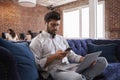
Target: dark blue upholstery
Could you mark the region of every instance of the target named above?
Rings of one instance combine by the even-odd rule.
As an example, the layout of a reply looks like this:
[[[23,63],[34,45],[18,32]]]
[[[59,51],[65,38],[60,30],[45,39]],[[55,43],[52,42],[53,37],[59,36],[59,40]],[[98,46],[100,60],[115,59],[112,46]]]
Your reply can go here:
[[[0,39],[0,46],[1,46],[9,50],[13,56],[16,61],[18,70],[21,80],[38,80],[39,76],[38,78],[38,72],[35,62],[34,56],[32,52],[30,50],[27,43],[23,42],[19,43],[14,43],[6,41],[7,40]]]
[[[16,68],[16,62],[15,63],[12,57],[15,57],[14,56],[10,54],[10,56],[9,56],[9,51],[6,52],[6,49],[5,50],[3,48],[0,47],[0,80],[6,80],[4,79],[4,76],[7,76],[8,80],[19,80],[20,78],[19,78],[20,76],[19,75],[20,75],[17,71],[18,71],[18,68]],[[111,43],[114,43],[118,45],[117,50],[115,55],[116,55],[117,59],[120,61],[120,40],[71,39],[67,40],[71,48],[72,48],[73,51],[75,51],[77,55],[78,54],[78,55],[82,55],[85,56],[86,54],[88,54],[88,43],[98,44],[99,46],[100,44],[111,44]],[[120,63],[118,62],[117,64],[116,62],[109,63],[108,67],[105,69],[105,71],[103,72],[103,75],[104,77],[97,78],[95,80],[120,80]],[[24,45],[25,42],[23,41],[23,42],[19,42],[14,44],[18,44],[21,45],[21,46]],[[4,65],[7,65],[3,63],[7,63],[8,65],[7,66],[9,66],[9,68],[8,67],[3,68]],[[9,74],[4,74],[4,70],[5,72],[7,71]],[[25,45],[24,48],[29,50]],[[1,64],[4,64],[2,67]],[[43,80],[41,77],[40,80]],[[22,70],[22,67],[21,67],[21,70]],[[7,48],[10,44],[9,45],[7,44],[8,45]],[[8,53],[7,55],[6,53]],[[9,57],[12,56],[12,57]],[[31,77],[31,76],[28,76]],[[8,69],[6,70],[6,69]],[[29,43],[30,43],[30,42]],[[3,44],[3,43],[2,43]],[[14,48],[14,47],[13,47]],[[12,48],[11,48],[12,49]],[[27,56],[27,55],[26,55]],[[12,58],[12,59],[11,59]],[[18,65],[17,65],[18,66]],[[100,79],[101,78],[101,79]]]
[[[92,43],[100,45],[98,44],[109,44],[114,43],[118,45],[118,47],[115,55],[116,55],[117,58],[120,62],[120,40],[96,40],[92,41]]]
[[[109,63],[108,67],[107,67],[103,73],[105,77],[105,80],[120,80],[120,63]]]
[[[70,39],[66,41],[68,41],[68,43],[74,52],[79,55],[85,56],[88,52],[88,50],[87,43],[91,43],[92,40],[90,39],[83,40],[75,39],[77,40],[72,39],[74,40]]]
[[[17,67],[16,64],[17,66],[16,62],[13,57],[8,50],[0,46],[0,80],[20,80],[19,74],[17,68]]]
[[[67,39],[68,43],[72,49],[76,54],[84,56],[85,54],[89,53],[88,50],[88,44],[90,44],[90,43],[99,45],[104,44],[113,44],[114,43],[118,45],[116,51],[115,55],[118,60],[120,61],[120,40],[103,40],[89,39],[68,39],[68,41]],[[108,66],[103,73],[103,76],[105,76],[101,79],[95,79],[98,80],[120,80],[120,63],[118,62],[119,63],[113,62],[111,64],[110,62]]]
[[[102,53],[103,54],[99,55],[106,58],[108,62],[117,62],[118,61],[115,55],[115,54],[117,51],[117,49],[118,45],[114,43],[108,44],[103,44],[99,45],[91,43],[89,44],[88,45],[88,53],[94,53],[92,52],[102,51]]]

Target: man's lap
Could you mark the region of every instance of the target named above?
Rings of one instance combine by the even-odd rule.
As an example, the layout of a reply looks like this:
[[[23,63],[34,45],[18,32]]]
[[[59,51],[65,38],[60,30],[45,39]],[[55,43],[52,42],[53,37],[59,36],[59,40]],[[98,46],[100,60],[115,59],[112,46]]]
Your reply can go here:
[[[79,74],[74,71],[57,71],[54,75],[54,79],[57,80],[87,80],[80,74]]]

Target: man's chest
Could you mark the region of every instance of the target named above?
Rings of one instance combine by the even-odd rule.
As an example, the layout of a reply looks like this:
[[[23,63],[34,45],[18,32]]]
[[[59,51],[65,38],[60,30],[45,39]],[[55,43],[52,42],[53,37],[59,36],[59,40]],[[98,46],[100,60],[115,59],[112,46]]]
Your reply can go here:
[[[52,54],[53,54],[58,50],[63,50],[63,52],[66,48],[66,47],[65,43],[61,40],[47,39],[49,40],[44,40],[42,46],[42,52],[45,54],[49,54],[47,53]]]

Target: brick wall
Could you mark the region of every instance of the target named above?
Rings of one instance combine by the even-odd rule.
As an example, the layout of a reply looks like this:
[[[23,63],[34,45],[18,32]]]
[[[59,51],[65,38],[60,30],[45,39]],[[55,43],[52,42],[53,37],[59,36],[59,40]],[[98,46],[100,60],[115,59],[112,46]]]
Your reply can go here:
[[[45,29],[44,19],[44,15],[48,12],[47,8],[39,5],[37,5],[37,7],[32,8],[28,8],[20,6],[16,3],[11,2],[11,0],[0,0],[0,33],[8,31],[6,30],[10,28],[14,30],[15,30],[16,33],[27,32],[27,30],[32,30],[34,32],[39,32],[41,30]]]
[[[112,39],[119,39],[120,37],[120,0],[105,0],[105,6],[106,4],[105,9],[106,9],[106,13],[105,17],[106,15],[105,20],[106,24],[105,25],[106,29],[106,33],[109,34],[105,36]]]

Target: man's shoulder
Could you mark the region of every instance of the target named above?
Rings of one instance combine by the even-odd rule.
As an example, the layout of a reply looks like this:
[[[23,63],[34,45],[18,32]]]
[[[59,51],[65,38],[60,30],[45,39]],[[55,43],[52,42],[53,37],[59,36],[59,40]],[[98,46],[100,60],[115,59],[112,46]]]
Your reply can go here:
[[[58,37],[61,39],[67,40],[61,35],[55,35]]]
[[[30,47],[33,47],[40,44],[41,42],[40,37],[39,39],[40,35],[39,33],[38,35],[31,40]]]
[[[40,33],[34,38],[39,39],[44,38],[44,34],[42,33]]]
[[[32,42],[42,42],[46,39],[46,35],[43,33],[39,33],[36,37],[32,39]]]

